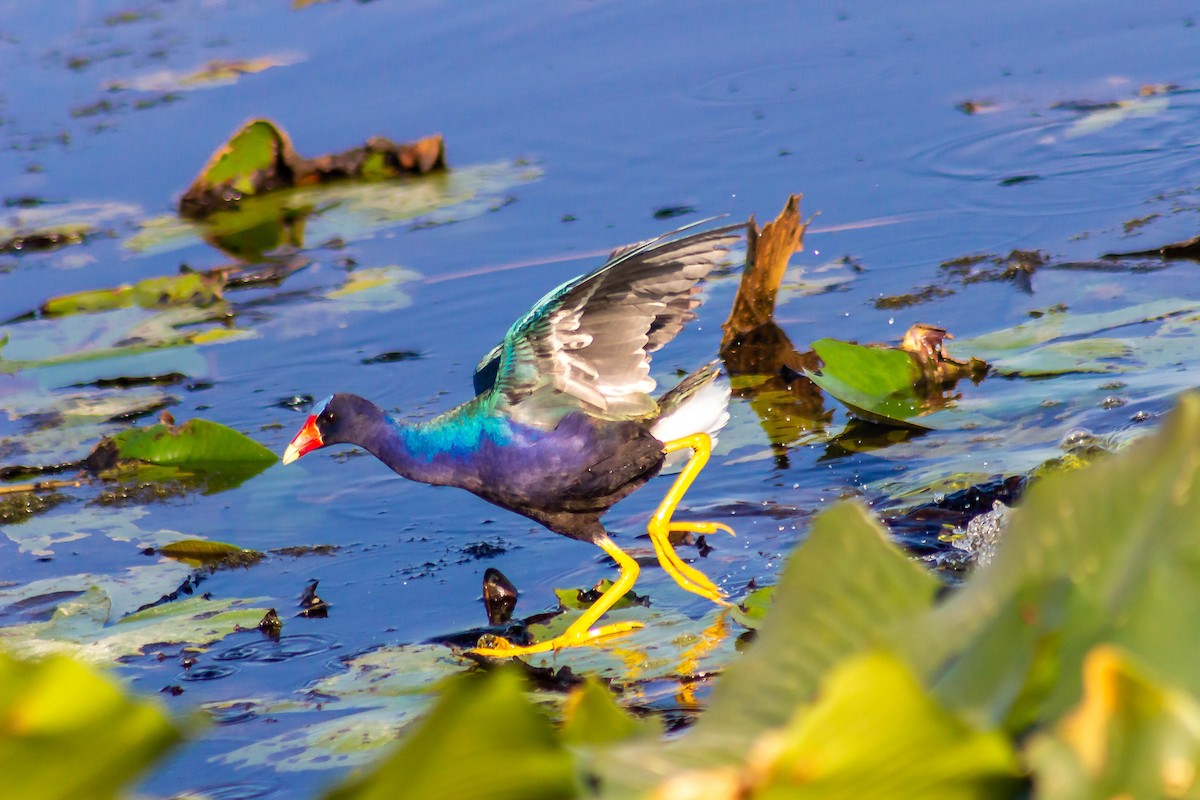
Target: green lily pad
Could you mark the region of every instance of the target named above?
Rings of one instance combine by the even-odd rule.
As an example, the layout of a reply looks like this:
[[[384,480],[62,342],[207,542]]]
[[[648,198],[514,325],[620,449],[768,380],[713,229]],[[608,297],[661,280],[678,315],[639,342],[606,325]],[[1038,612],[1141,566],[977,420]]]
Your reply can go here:
[[[285,154],[292,150],[290,141],[284,133],[268,120],[254,120],[244,126],[231,137],[228,142],[216,151],[195,181],[194,186],[201,186],[210,191],[217,187],[227,187],[243,195],[255,194],[266,189],[290,185],[290,180],[274,174],[283,166]],[[280,186],[271,186],[272,181]]]
[[[85,797],[106,800],[125,795],[125,788],[146,768],[180,740],[181,734],[156,705],[127,697],[115,681],[65,657],[54,656],[35,662],[19,660],[0,652],[0,774],[4,775],[3,794],[8,797],[42,800],[74,800]]]
[[[733,611],[733,618],[740,624],[749,629],[756,629],[760,627],[766,617],[777,587],[772,585],[757,588],[739,602]]]
[[[915,419],[931,410],[928,400],[917,393],[917,388],[922,378],[919,367],[908,353],[894,349],[866,347],[830,339],[820,339],[811,345],[824,363],[819,370],[805,372],[813,382],[844,404],[857,415],[867,420],[924,429]]]
[[[194,419],[180,425],[156,424],[148,427],[127,429],[108,438],[122,459],[132,459],[162,466],[208,466],[235,464],[268,466],[278,460],[278,456],[260,444],[241,433],[221,424],[201,419]]]
[[[145,654],[149,649],[184,643],[199,646],[209,645],[235,632],[254,629],[268,609],[249,605],[243,600],[215,600],[196,597],[158,605],[126,616],[109,625],[112,601],[104,590],[94,587],[84,594],[61,603],[50,620],[0,628],[0,647],[19,655],[33,657],[62,654],[90,663],[114,663],[120,658]]]
[[[196,566],[204,565],[245,566],[260,560],[264,555],[257,551],[244,549],[228,543],[194,539],[185,539],[156,548],[156,553]]]
[[[148,278],[131,285],[124,285],[111,289],[85,291],[53,298],[45,302],[39,311],[46,316],[59,316],[81,313],[91,313],[136,305],[142,308],[157,308],[174,305],[187,305],[206,306],[220,299],[224,283],[224,274],[191,272],[175,276]]]

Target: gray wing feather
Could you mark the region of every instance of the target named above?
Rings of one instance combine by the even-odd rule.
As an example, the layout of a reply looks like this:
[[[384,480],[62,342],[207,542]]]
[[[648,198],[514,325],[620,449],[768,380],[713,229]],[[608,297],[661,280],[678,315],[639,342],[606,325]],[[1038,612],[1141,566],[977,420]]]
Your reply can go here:
[[[700,281],[708,276],[721,256],[746,232],[744,223],[677,238],[680,231],[618,249],[601,269],[554,290],[512,327],[506,337],[494,386],[512,405],[550,388],[577,399],[591,412],[610,417],[638,416],[653,412],[656,406],[649,394],[657,385],[649,373],[650,354],[667,344],[695,315]]]

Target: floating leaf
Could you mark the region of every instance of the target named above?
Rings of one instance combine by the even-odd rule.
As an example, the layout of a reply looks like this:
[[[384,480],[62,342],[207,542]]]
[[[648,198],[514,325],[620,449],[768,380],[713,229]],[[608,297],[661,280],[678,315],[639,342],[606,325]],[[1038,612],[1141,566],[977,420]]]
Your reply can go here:
[[[602,579],[590,590],[566,588],[553,590],[562,609],[581,611],[590,608],[603,593],[613,586],[613,581],[606,579]],[[623,595],[611,608],[616,609],[625,609],[640,605],[645,606],[649,604],[646,598],[631,591]]]
[[[766,617],[775,593],[776,587],[772,585],[757,588],[741,600],[733,612],[734,619],[743,626],[752,629],[758,629]]]
[[[403,742],[398,750],[367,774],[351,780],[325,795],[325,800],[365,800],[400,797],[472,797],[487,800],[551,800],[578,796],[573,758],[558,739],[548,719],[526,698],[517,672],[503,668],[483,675],[466,675],[448,684],[426,720]],[[503,724],[503,735],[496,735],[494,724]]]
[[[339,310],[353,311],[374,310],[389,310],[407,307],[411,302],[411,298],[403,286],[421,277],[418,272],[397,266],[387,266],[356,270],[349,275],[344,285],[325,294],[327,299],[338,301]]]
[[[215,152],[181,200],[181,210],[199,202],[198,195],[214,193],[222,189],[234,192],[239,196],[250,195],[293,185],[286,162],[293,151],[291,143],[286,134],[267,120],[254,120],[241,128],[220,148]]]
[[[1165,298],[1111,311],[1091,314],[1052,313],[1014,327],[950,343],[946,346],[955,353],[970,357],[977,357],[1001,367],[1008,358],[1032,347],[1059,339],[1072,339],[1091,335],[1121,327],[1159,320],[1200,310],[1200,304],[1194,300],[1175,298]]]
[[[180,213],[186,217],[203,218],[222,208],[239,203],[243,198],[279,190],[345,178],[363,178],[376,179],[407,174],[421,174],[445,168],[444,147],[440,136],[430,136],[411,144],[397,145],[381,137],[371,138],[364,146],[339,154],[304,160],[296,154],[286,133],[268,120],[259,119],[246,124],[233,135],[228,142],[216,151],[180,200]]]
[[[174,305],[189,305],[204,306],[220,300],[226,274],[219,272],[210,273],[190,272],[175,276],[149,278],[132,285],[124,285],[111,289],[85,291],[53,298],[45,302],[39,311],[45,316],[60,316],[79,313],[91,313],[133,306],[150,309]]]
[[[908,353],[896,349],[867,347],[830,339],[822,339],[812,343],[813,348],[824,364],[820,369],[807,371],[808,377],[822,389],[832,395],[859,416],[870,421],[898,424],[919,429],[924,427],[913,420],[932,409],[929,402],[916,391],[922,377],[919,367]]]
[[[44,800],[106,799],[125,795],[126,786],[179,740],[180,733],[154,704],[128,698],[114,681],[65,657],[53,656],[37,662],[20,661],[0,652],[0,775],[4,775],[2,793],[5,797]]]
[[[120,432],[109,438],[121,458],[137,460],[163,466],[209,466],[223,464],[269,465],[279,459],[273,452],[241,433],[221,424],[201,419],[193,419],[181,425],[158,424],[143,428],[135,428]]]
[[[262,558],[262,553],[252,550],[244,549],[228,543],[205,540],[187,539],[169,543],[155,549],[158,554],[197,566],[204,564],[213,565],[248,565]]]
[[[25,656],[66,655],[91,663],[112,663],[120,658],[139,655],[153,648],[160,650],[173,644],[208,645],[238,631],[254,630],[267,608],[246,606],[246,600],[215,600],[197,597],[157,605],[124,617],[110,625],[111,600],[103,590],[94,587],[80,596],[61,603],[50,620],[0,628],[0,646],[10,652]]]

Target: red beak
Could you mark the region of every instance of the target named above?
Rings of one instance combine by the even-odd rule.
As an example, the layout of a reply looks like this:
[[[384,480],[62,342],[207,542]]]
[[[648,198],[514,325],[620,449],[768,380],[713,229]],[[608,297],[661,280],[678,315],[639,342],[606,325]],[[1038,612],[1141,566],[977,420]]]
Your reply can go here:
[[[284,465],[288,464],[309,452],[322,447],[324,443],[316,424],[317,417],[314,415],[309,417],[307,421],[291,442],[286,449],[282,459]]]

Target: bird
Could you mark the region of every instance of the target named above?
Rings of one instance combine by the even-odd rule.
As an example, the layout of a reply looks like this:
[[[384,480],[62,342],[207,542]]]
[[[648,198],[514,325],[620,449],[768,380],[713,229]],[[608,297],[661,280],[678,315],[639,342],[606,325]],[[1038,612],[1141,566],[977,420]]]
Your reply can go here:
[[[285,465],[318,448],[338,444],[358,445],[403,477],[428,484],[460,487],[500,507],[534,520],[553,532],[596,545],[617,563],[619,578],[562,633],[539,643],[517,644],[494,634],[484,635],[469,653],[488,658],[520,657],[588,644],[643,627],[639,622],[596,624],[633,587],[640,565],[614,542],[600,519],[611,507],[656,476],[669,458],[688,458],[646,526],[660,565],[681,588],[727,606],[726,593],[677,554],[669,539],[672,532],[735,533],[723,522],[677,521],[673,516],[683,496],[709,460],[714,435],[728,420],[729,386],[719,380],[719,361],[703,365],[656,399],[650,356],[672,340],[695,315],[701,283],[746,231],[745,223],[690,233],[707,220],[615,250],[603,265],[552,290],[511,326],[503,340],[484,357],[474,372],[475,398],[426,421],[402,421],[361,396],[339,392],[316,404],[282,456]]]

